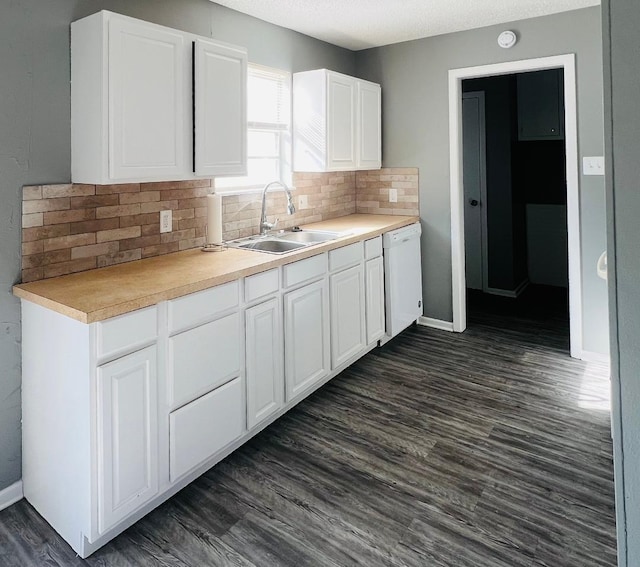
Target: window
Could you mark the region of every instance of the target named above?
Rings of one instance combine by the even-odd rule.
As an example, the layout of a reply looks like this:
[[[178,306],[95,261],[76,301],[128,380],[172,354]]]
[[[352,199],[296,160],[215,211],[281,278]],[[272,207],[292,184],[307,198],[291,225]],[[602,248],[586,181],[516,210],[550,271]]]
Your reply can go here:
[[[248,175],[244,177],[219,177],[215,179],[215,188],[224,190],[244,190],[260,188],[269,182],[278,179],[290,185],[291,177],[291,113],[290,90],[291,76],[288,72],[256,65],[249,65],[248,74],[248,106],[247,110],[248,126]]]

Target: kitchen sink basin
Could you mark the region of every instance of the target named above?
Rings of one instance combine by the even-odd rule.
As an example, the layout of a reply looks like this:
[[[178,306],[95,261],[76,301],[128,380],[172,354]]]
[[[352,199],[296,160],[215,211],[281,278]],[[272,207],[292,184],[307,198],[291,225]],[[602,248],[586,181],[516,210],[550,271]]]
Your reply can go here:
[[[230,247],[269,253],[276,254],[283,254],[298,249],[333,240],[346,235],[346,233],[326,231],[304,230],[297,230],[295,231],[284,231],[264,236],[257,235],[237,240],[231,241],[227,243]]]
[[[283,233],[275,235],[280,239],[293,242],[298,242],[308,244],[312,244],[330,241],[343,236],[343,233],[326,231],[303,230],[294,232],[290,231],[286,231]]]
[[[300,248],[305,247],[305,243],[294,242],[273,238],[255,240],[237,245],[238,248],[274,253],[285,253]]]

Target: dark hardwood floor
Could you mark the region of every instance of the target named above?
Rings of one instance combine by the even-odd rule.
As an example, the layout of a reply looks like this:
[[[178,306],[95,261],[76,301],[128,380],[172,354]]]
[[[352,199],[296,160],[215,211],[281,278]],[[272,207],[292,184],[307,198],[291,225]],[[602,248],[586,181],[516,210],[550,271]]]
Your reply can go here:
[[[490,299],[470,299],[469,329],[460,335],[415,326],[354,365],[202,477],[89,558],[82,562],[24,500],[0,513],[0,565],[185,566],[334,566],[509,567],[616,566],[612,464],[606,367],[569,359],[566,318],[548,302],[532,308]]]

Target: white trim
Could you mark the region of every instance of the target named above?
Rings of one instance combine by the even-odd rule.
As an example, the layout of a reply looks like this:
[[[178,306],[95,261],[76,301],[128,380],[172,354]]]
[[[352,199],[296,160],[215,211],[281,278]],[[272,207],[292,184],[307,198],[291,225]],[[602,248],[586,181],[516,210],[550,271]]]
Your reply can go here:
[[[610,363],[610,359],[609,355],[604,354],[591,351],[584,350],[575,357],[586,362],[591,362],[604,364],[608,366]]]
[[[520,296],[523,292],[530,284],[530,280],[527,278],[520,283],[514,290],[508,290],[497,288],[487,288],[483,291],[489,294],[506,297],[512,298],[516,298]]]
[[[21,479],[0,492],[0,511],[8,507],[22,499],[24,497],[23,490],[23,484]]]
[[[555,68],[562,68],[564,72],[566,172],[567,182],[567,212],[569,267],[569,300],[571,356],[578,358],[582,350],[582,297],[579,180],[575,54],[554,56],[449,70],[449,107],[451,211],[452,292],[453,326],[455,331],[462,332],[466,327],[466,298],[464,244],[464,229],[462,175],[462,131],[461,108],[463,79],[500,75]]]
[[[452,322],[436,319],[422,316],[417,320],[417,324],[423,326],[442,330],[452,332],[454,331],[454,326]]]

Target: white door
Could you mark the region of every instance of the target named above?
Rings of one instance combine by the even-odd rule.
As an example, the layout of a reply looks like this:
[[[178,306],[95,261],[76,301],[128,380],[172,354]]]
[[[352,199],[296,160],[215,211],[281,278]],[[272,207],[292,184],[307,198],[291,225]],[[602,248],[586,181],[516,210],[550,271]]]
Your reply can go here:
[[[158,493],[159,462],[158,457],[158,396],[156,350],[154,345],[99,367],[97,375],[98,443],[98,502],[99,532],[103,533],[143,505]]]
[[[186,118],[189,108],[184,94],[190,73],[187,67],[189,53],[182,34],[140,22],[114,18],[109,21],[109,173],[112,180],[152,177],[159,179],[184,177],[190,170],[186,154]]]
[[[247,157],[247,118],[246,114],[247,98],[247,53],[243,50],[199,39],[195,43],[194,54],[195,144],[195,174],[201,176],[230,175],[246,175]]]
[[[327,283],[324,279],[284,295],[286,400],[289,401],[303,395],[306,390],[315,383],[328,375],[330,368],[330,352],[329,303]]]
[[[363,350],[366,344],[364,269],[359,265],[330,276],[331,330],[332,368],[336,368]]]
[[[463,93],[462,113],[463,117],[463,161],[464,207],[466,286],[472,289],[483,290],[488,286],[487,261],[486,254],[487,240],[486,217],[486,179],[484,92]]]
[[[367,345],[381,339],[385,332],[384,293],[384,268],[383,259],[381,256],[367,261],[365,265],[366,307],[366,317]]]
[[[247,310],[245,315],[246,327],[246,371],[247,393],[247,426],[249,430],[281,408],[284,402],[283,341],[280,304],[278,299],[274,298]]]
[[[327,171],[344,170],[354,170],[356,166],[356,107],[357,101],[356,80],[350,77],[329,72],[327,86]]]
[[[381,89],[380,85],[366,82],[358,81],[357,87],[358,101],[358,122],[357,169],[379,169],[381,165]]]

